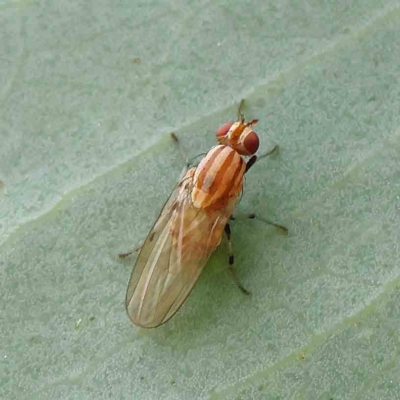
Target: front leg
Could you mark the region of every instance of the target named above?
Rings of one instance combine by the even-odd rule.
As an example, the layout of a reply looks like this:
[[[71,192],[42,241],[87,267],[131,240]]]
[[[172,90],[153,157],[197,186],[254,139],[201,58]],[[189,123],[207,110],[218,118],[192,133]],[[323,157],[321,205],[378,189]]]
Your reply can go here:
[[[247,173],[250,168],[254,165],[256,161],[266,157],[279,151],[279,146],[275,144],[274,148],[265,154],[262,155],[258,157],[255,155],[254,155],[248,160],[246,164],[246,168],[245,173]]]

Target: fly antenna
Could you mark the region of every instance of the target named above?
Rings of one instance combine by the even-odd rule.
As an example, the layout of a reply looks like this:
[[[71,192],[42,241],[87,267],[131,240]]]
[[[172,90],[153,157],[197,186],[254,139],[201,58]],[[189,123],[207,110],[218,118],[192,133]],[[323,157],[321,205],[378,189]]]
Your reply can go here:
[[[242,99],[241,99],[240,103],[239,103],[237,115],[238,120],[242,121],[243,123],[245,119],[244,114],[242,110],[244,105],[244,101],[246,100]]]

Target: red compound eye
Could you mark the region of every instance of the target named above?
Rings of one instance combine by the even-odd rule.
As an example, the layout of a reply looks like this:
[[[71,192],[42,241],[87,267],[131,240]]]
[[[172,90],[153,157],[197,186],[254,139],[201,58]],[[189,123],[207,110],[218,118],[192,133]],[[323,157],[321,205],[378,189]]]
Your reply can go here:
[[[259,147],[259,139],[257,134],[253,131],[251,131],[245,138],[243,142],[243,146],[248,153],[248,155],[251,155],[256,153]]]
[[[226,135],[233,124],[233,122],[228,122],[224,124],[218,129],[216,134],[217,138],[220,138]]]

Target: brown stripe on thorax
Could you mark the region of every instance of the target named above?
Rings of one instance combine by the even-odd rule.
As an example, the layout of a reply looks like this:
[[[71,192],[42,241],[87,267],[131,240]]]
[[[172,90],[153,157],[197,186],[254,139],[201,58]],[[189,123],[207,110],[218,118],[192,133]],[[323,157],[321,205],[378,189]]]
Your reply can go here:
[[[215,160],[219,155],[225,146],[219,145],[211,149],[207,154],[201,161],[197,167],[195,172],[194,179],[194,184],[196,188],[200,189],[203,187],[204,181],[211,166],[215,161]]]
[[[241,167],[242,159],[238,153],[229,147],[225,148],[230,150],[222,159],[222,155],[215,160],[216,167],[217,167],[213,182],[209,188],[208,192],[212,194],[217,192],[219,188],[222,189],[222,186],[226,186],[231,182],[233,183],[234,180]],[[233,166],[233,162],[237,167],[233,170],[229,167]],[[222,191],[225,193],[229,192],[229,186],[226,190]]]
[[[212,149],[202,161],[197,168],[194,179],[194,187],[192,193],[192,199],[195,206],[203,208],[216,204],[220,204],[221,206],[227,202],[229,198],[236,194],[241,188],[243,176],[245,169],[245,164],[240,155],[234,150],[228,146],[220,145]]]

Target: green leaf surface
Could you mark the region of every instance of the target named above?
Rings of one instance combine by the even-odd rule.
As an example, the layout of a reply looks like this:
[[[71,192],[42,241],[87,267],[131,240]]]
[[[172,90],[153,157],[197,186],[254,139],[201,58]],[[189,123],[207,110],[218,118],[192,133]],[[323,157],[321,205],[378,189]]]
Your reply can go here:
[[[1,1],[0,6],[0,181],[1,352],[0,399],[335,399],[395,399],[400,393],[400,229],[400,6],[398,1],[323,1],[287,2],[252,0],[241,2],[142,0],[50,2],[52,1]],[[134,259],[119,261],[117,254],[141,244],[180,174],[183,160],[167,133],[176,132],[190,157],[206,152],[215,142],[216,127],[234,117],[239,99],[246,98],[245,115],[260,120],[257,126],[263,152],[279,142],[280,154],[258,162],[247,176],[239,213],[251,212],[286,225],[290,233],[286,238],[260,220],[236,220],[232,228],[238,275],[253,296],[243,297],[226,272],[226,245],[217,250],[185,305],[169,323],[153,331],[133,327],[126,314],[123,300]]]

